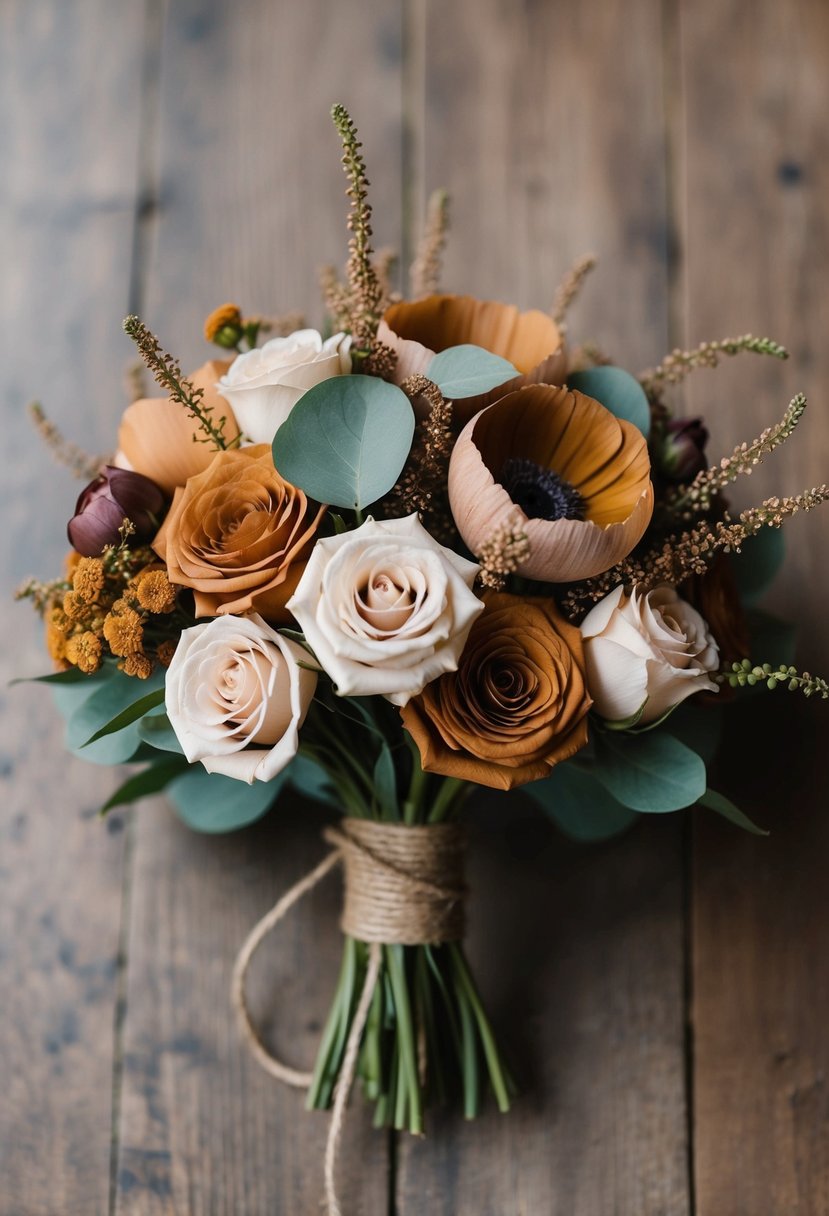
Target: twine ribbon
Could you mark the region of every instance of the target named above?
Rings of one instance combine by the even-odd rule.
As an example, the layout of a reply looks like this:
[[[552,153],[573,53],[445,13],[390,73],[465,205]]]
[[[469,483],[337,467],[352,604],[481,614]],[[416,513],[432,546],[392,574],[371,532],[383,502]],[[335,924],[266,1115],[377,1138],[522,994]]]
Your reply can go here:
[[[268,1050],[253,1023],[246,995],[247,974],[255,952],[288,912],[341,862],[345,871],[345,893],[340,925],[345,934],[369,945],[367,970],[335,1087],[324,1161],[325,1193],[328,1216],[342,1216],[336,1189],[336,1166],[346,1107],[356,1072],[360,1045],[380,971],[383,944],[421,945],[460,940],[463,935],[465,890],[462,879],[462,830],[456,823],[409,826],[346,817],[339,828],[328,827],[322,835],[332,848],[322,861],[285,893],[251,931],[235,961],[232,978],[232,999],[245,1039],[255,1059],[268,1074],[293,1088],[308,1089],[313,1075],[287,1065]]]

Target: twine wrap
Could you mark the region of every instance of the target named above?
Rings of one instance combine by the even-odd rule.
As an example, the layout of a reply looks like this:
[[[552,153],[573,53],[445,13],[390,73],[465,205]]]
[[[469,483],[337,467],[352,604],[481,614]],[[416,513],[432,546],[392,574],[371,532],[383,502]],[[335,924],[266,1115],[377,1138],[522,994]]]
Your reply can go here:
[[[460,940],[464,930],[463,831],[457,824],[405,825],[350,818],[343,819],[339,828],[327,828],[323,836],[334,848],[321,862],[295,884],[253,928],[237,956],[232,977],[232,998],[248,1045],[260,1065],[274,1077],[297,1088],[308,1088],[312,1075],[284,1064],[266,1048],[252,1022],[246,996],[246,977],[255,951],[291,908],[343,860],[345,869],[345,891],[341,927],[344,933],[370,945],[367,971],[345,1048],[341,1069],[336,1084],[324,1161],[326,1208],[329,1216],[342,1216],[336,1188],[336,1165],[347,1102],[356,1071],[359,1049],[381,968],[383,944],[423,945]]]
[[[339,849],[345,866],[345,891],[341,927],[344,933],[360,941],[407,945],[430,944],[461,940],[464,931],[463,834],[458,824],[408,826],[347,817],[339,830],[328,828],[324,837]]]

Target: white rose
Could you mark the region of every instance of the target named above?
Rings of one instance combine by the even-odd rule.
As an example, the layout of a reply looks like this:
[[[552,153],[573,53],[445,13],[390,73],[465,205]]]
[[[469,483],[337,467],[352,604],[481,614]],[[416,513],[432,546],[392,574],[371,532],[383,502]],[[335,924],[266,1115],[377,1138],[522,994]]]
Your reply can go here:
[[[274,338],[261,347],[239,355],[217,384],[217,390],[230,404],[242,432],[254,443],[271,443],[277,430],[288,417],[294,405],[307,390],[331,377],[349,373],[351,369],[351,337],[339,332],[324,342],[316,329],[297,330],[287,337]]]
[[[383,695],[400,707],[438,676],[455,669],[472,624],[484,605],[471,589],[479,567],[437,543],[414,514],[406,518],[384,521],[369,519],[356,531],[318,540],[288,607],[299,623],[322,668],[330,675],[340,695]]]
[[[581,626],[586,663],[588,687],[598,714],[611,722],[631,719],[644,703],[640,724],[653,722],[690,695],[705,690],[718,690],[708,675],[719,667],[718,647],[702,617],[669,586],[661,586],[644,593],[635,586],[629,596],[621,585],[598,603],[587,616]]]
[[[188,762],[201,761],[206,770],[248,782],[272,780],[298,752],[299,732],[315,690],[317,675],[297,662],[308,657],[303,649],[271,629],[259,615],[243,617],[225,615],[183,631],[166,676],[166,712]]]

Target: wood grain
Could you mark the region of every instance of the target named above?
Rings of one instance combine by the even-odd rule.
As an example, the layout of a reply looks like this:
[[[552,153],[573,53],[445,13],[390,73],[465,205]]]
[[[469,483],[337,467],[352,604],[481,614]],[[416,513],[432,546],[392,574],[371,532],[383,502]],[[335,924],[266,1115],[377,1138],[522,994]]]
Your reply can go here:
[[[829,726],[825,704],[755,703],[731,724],[732,765],[723,776],[734,799],[773,832],[767,841],[748,838],[699,818],[695,845],[693,898],[695,1074],[694,1142],[697,1210],[701,1216],[724,1216],[765,1211],[820,1216],[829,1212],[829,1106],[827,1102],[829,970],[825,928],[829,912],[824,860],[829,850],[829,780],[820,762]],[[755,434],[774,419],[794,392],[804,390],[813,402],[798,433],[739,490],[741,503],[826,481],[829,459],[823,398],[829,379],[829,311],[824,284],[829,242],[826,212],[829,88],[829,8],[818,0],[797,0],[790,4],[682,5],[679,32],[685,120],[682,160],[685,324],[688,341],[738,331],[769,332],[789,346],[793,357],[783,366],[747,356],[712,374],[701,371],[688,387],[689,406],[713,419],[717,451]],[[827,516],[823,510],[787,525],[788,558],[771,603],[801,621],[800,652],[804,666],[823,671],[829,664],[829,638],[825,626]]]
[[[323,313],[315,280],[320,262],[345,260],[347,206],[337,138],[327,111],[339,99],[352,107],[374,172],[378,240],[400,241],[401,138],[401,8],[368,1],[334,8],[324,4],[246,6],[244,14],[223,3],[180,3],[171,8],[162,32],[155,182],[149,159],[141,247],[146,258],[136,292],[146,318],[187,366],[210,357],[200,333],[205,311],[228,298],[265,313],[301,307],[319,322]],[[229,839],[194,839],[163,806],[141,811],[136,830],[116,1211],[131,1215],[183,1211],[203,1216],[316,1211],[322,1192],[322,1160],[328,1119],[305,1113],[301,1096],[262,1074],[241,1042],[229,1002],[232,960],[252,925],[321,853],[318,816],[280,809],[263,826]],[[309,1065],[334,988],[340,947],[335,884],[309,908],[302,907],[274,946],[259,1012],[273,1011],[277,1040],[287,1056]],[[342,1154],[341,1188],[351,1211],[375,1214],[386,1208],[388,1137],[371,1131],[369,1111],[355,1103]],[[354,71],[359,59],[371,70]]]
[[[424,1144],[401,1140],[398,1153],[398,1211],[405,1216],[427,1209],[436,1214],[567,1213],[678,1214],[688,1211],[684,1062],[682,856],[678,822],[649,824],[620,845],[595,852],[576,850],[518,810],[504,811],[494,836],[484,836],[471,948],[480,979],[519,1058],[524,1096],[508,1119],[489,1117],[469,1126],[444,1118]],[[668,348],[668,218],[661,69],[661,5],[652,2],[522,6],[472,1],[423,6],[419,31],[426,71],[420,132],[427,188],[444,184],[452,194],[455,226],[449,237],[447,287],[548,308],[559,276],[584,250],[595,249],[601,262],[570,320],[573,342],[590,338],[634,368],[659,358]]]
[[[0,397],[3,403],[3,526],[0,541],[3,623],[0,665],[0,1010],[0,1211],[5,1216],[53,1216],[58,1212],[108,1212],[112,1094],[113,1026],[117,987],[124,820],[116,814],[105,828],[94,816],[116,776],[62,754],[62,725],[45,689],[7,687],[12,676],[48,671],[41,631],[28,605],[10,606],[11,590],[27,572],[48,580],[60,574],[67,545],[61,530],[80,488],[67,472],[57,468],[28,425],[23,406],[36,394],[51,417],[75,439],[104,450],[123,399],[122,368],[127,345],[119,339],[119,318],[126,305],[134,212],[140,77],[136,49],[144,30],[138,5],[117,17],[106,2],[29,4],[10,1],[0,7],[0,100],[4,121],[0,216],[3,273],[0,279]]]

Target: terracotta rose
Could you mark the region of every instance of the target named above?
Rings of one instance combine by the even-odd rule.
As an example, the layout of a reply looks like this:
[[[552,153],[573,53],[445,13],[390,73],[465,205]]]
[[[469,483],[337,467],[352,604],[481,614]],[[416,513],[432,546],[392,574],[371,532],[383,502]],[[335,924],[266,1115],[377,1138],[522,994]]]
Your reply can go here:
[[[486,608],[473,625],[457,671],[440,676],[401,709],[402,720],[419,748],[423,770],[475,782],[494,788],[508,789],[547,776],[555,764],[572,756],[588,742],[587,714],[591,703],[586,687],[580,631],[562,618],[551,599],[490,592],[486,597]]]
[[[196,611],[198,617],[257,612],[270,622],[285,623],[292,619],[284,606],[295,589],[307,561],[324,508],[308,500],[303,492],[283,480],[274,467],[269,445],[258,445],[236,450],[217,451],[205,471],[189,478],[185,487],[176,490],[171,509],[152,546],[167,565],[170,581],[194,590]]]

